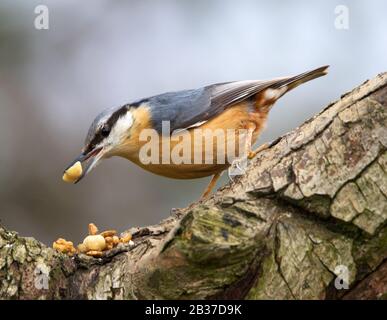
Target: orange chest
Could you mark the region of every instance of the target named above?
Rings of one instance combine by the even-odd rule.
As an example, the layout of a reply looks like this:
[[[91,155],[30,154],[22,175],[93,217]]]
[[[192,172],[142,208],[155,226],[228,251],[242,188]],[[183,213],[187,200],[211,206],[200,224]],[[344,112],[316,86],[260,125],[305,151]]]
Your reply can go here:
[[[211,175],[226,168],[230,163],[229,158],[239,156],[241,146],[245,146],[246,133],[248,128],[253,124],[255,129],[251,137],[251,145],[255,142],[266,121],[267,113],[254,111],[248,103],[244,102],[227,109],[219,115],[197,127],[184,130],[172,135],[163,136],[153,130],[147,109],[137,111],[134,115],[135,120],[130,138],[116,155],[126,158],[147,170],[160,175],[175,178],[193,178]]]
[[[267,111],[252,110],[250,104],[246,102],[242,102],[227,109],[222,113],[199,126],[183,130],[172,136],[168,135],[163,136],[155,131],[152,127],[151,117],[149,113],[149,109],[141,107],[133,112],[134,118],[134,123],[130,136],[124,145],[121,151],[121,155],[127,157],[136,157],[141,148],[150,143],[155,144],[159,144],[159,150],[165,150],[166,144],[171,151],[184,140],[185,144],[189,143],[192,152],[207,152],[204,150],[195,150],[201,148],[207,139],[214,139],[212,145],[215,151],[223,150],[227,149],[221,144],[227,144],[231,138],[232,142],[239,137],[239,133],[254,125],[254,129],[251,142],[254,143],[263,128],[267,118]],[[188,148],[186,145],[183,147]]]

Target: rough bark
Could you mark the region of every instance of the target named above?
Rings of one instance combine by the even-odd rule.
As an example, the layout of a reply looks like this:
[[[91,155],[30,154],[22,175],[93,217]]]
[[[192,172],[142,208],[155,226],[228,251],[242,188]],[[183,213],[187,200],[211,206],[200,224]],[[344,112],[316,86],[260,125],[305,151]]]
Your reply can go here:
[[[387,130],[386,126],[387,84],[387,72],[346,94],[298,128],[273,142],[269,148],[261,152],[250,164],[247,173],[220,190],[210,199],[175,213],[159,225],[131,230],[135,244],[131,246],[120,246],[99,259],[81,255],[71,258],[61,254],[31,238],[23,238],[0,227],[0,298],[7,299],[197,299],[218,298],[273,299],[377,299],[387,298]],[[340,265],[347,268],[349,289],[338,290],[335,285]],[[48,288],[37,285],[42,274],[48,275]]]

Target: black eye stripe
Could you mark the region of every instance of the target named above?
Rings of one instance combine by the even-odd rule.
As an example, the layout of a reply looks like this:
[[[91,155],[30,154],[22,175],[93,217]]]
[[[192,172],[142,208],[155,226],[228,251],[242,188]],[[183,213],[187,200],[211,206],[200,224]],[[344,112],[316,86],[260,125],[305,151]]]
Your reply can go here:
[[[110,133],[111,129],[120,117],[125,114],[128,110],[129,109],[129,105],[124,105],[117,110],[113,113],[111,115],[100,129],[95,130],[93,135],[88,142],[86,148],[85,146],[86,151],[90,151],[94,148],[106,138]]]
[[[110,132],[110,128],[106,125],[105,125],[101,128],[100,133],[103,137],[107,137],[108,136]]]

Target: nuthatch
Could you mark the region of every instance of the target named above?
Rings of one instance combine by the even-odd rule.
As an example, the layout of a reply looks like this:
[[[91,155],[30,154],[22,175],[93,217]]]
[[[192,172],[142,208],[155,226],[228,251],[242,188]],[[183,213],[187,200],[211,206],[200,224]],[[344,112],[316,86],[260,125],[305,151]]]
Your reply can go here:
[[[104,111],[98,115],[90,126],[81,155],[68,167],[67,172],[76,164],[79,170],[79,164],[87,162],[86,169],[80,172],[72,182],[78,182],[94,168],[102,159],[114,156],[124,157],[150,172],[163,176],[178,179],[192,179],[213,175],[210,183],[204,192],[203,197],[208,195],[223,171],[233,164],[226,156],[231,141],[235,143],[241,131],[246,143],[237,145],[238,154],[245,154],[251,159],[261,148],[252,152],[251,148],[263,128],[272,105],[284,94],[301,84],[326,74],[328,66],[324,66],[295,76],[264,80],[239,81],[215,84],[196,89],[161,94],[116,108]],[[144,161],[142,149],[149,143],[148,138],[144,139],[143,133],[151,130],[158,139],[152,145],[158,154],[150,161]],[[224,141],[207,144],[208,139],[205,133],[219,131],[227,131]],[[188,159],[176,161],[163,161],[181,155],[182,151],[188,153]],[[167,122],[169,131],[165,133],[162,126]],[[184,146],[178,145],[186,138]],[[177,132],[179,139],[172,139]],[[207,160],[210,152],[212,161]],[[229,135],[230,129],[235,135]]]

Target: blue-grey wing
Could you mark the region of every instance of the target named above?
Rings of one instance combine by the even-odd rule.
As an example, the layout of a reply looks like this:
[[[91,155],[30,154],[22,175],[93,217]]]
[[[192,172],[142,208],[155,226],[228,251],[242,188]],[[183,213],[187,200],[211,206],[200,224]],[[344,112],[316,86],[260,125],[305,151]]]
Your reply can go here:
[[[276,80],[262,81],[257,80],[232,82],[216,84],[197,89],[166,93],[148,98],[141,101],[148,104],[151,109],[152,119],[154,128],[160,132],[162,127],[162,121],[169,121],[171,133],[175,130],[188,128],[204,122],[218,115],[228,107],[244,100],[258,93],[280,79]]]
[[[286,86],[286,91],[281,93],[279,96],[303,83],[319,77],[325,75],[328,66],[323,66],[316,69],[299,74],[295,76],[278,78],[270,80],[252,80],[221,83],[211,85],[198,89],[167,93],[159,95],[137,102],[138,105],[144,102],[151,108],[151,112],[153,124],[156,129],[161,133],[162,121],[170,121],[170,131],[198,126],[221,113],[227,108],[234,105],[255,95],[270,87],[276,89]]]

